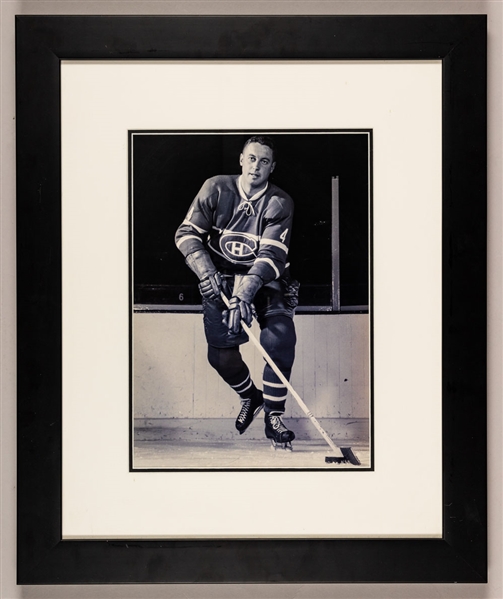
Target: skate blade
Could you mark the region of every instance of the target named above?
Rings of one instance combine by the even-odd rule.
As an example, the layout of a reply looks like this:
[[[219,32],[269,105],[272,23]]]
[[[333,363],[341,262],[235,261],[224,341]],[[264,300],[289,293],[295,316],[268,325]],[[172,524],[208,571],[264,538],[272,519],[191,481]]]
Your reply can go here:
[[[273,439],[270,439],[271,443],[271,449],[275,451],[278,449],[286,451],[293,451],[293,449],[291,441],[280,443],[275,442]]]
[[[325,456],[325,463],[339,463],[343,464],[345,463],[349,463],[353,465],[361,465],[361,463],[357,456],[353,453],[352,449],[348,447],[342,447],[340,448],[342,455],[343,453],[342,457],[338,456]]]

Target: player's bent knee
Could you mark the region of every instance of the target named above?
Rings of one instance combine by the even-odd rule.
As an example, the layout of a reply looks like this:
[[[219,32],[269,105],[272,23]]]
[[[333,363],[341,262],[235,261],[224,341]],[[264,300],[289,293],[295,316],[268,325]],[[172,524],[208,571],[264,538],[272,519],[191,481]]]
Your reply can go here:
[[[208,346],[208,361],[213,368],[220,374],[224,376],[231,376],[241,370],[243,361],[238,347],[223,348],[219,348],[209,345]]]

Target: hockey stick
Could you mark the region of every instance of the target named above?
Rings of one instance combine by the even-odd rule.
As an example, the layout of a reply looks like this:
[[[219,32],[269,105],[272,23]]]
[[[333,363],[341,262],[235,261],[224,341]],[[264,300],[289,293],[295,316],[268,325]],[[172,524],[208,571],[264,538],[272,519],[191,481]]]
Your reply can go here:
[[[241,325],[251,341],[284,385],[295,399],[300,407],[310,420],[318,431],[334,452],[335,456],[326,456],[324,460],[328,463],[343,463],[348,462],[354,465],[360,465],[361,463],[350,447],[339,447],[333,442],[299,395],[263,347],[260,342],[252,332],[250,327],[241,318]],[[229,300],[222,291],[221,296],[227,308],[229,308]]]

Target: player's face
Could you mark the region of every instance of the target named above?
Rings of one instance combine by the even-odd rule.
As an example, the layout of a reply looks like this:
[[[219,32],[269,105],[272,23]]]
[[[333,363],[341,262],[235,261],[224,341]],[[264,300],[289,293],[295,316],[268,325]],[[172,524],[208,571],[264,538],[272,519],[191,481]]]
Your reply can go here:
[[[275,162],[273,162],[273,153],[271,148],[256,142],[252,142],[245,147],[243,152],[240,156],[240,163],[242,170],[243,180],[246,186],[253,188],[260,188],[266,183],[275,166]]]

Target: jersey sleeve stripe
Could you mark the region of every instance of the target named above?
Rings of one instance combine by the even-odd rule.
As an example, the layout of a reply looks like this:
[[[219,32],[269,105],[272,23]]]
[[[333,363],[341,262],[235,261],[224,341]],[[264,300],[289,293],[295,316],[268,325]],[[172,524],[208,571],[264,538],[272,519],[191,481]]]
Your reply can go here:
[[[179,250],[180,248],[180,246],[186,241],[190,239],[195,239],[201,242],[201,238],[195,235],[185,235],[176,242],[176,245]]]
[[[266,238],[262,238],[260,242],[260,246],[267,245],[268,245],[280,248],[282,250],[286,253],[288,253],[288,247],[284,244],[280,242],[273,239]]]
[[[255,263],[260,262],[265,262],[270,265],[273,269],[276,275],[276,278],[279,278],[280,274],[279,270],[278,269],[272,260],[268,258],[257,258],[255,261]]]
[[[208,233],[206,232],[208,231],[196,225],[190,221],[186,219],[183,222],[183,224],[187,225],[193,228],[198,232],[202,234]]]

